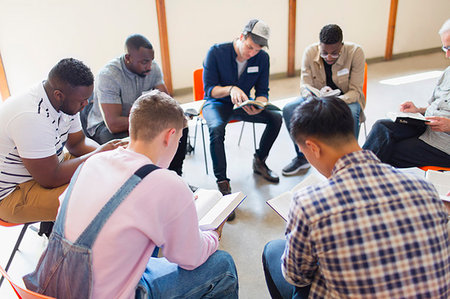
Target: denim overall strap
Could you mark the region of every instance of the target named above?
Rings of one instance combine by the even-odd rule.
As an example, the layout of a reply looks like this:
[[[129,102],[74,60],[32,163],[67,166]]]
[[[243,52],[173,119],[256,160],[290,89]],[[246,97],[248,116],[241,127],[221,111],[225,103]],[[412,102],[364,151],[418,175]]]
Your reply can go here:
[[[91,248],[103,226],[112,214],[116,209],[136,186],[141,182],[144,177],[153,171],[159,168],[158,166],[152,164],[148,164],[143,166],[136,171],[120,188],[103,207],[74,243],[75,244]]]
[[[70,183],[66,191],[66,193],[63,201],[57,216],[53,230],[53,231],[57,233],[61,236],[64,236],[64,225],[66,217],[66,213],[69,199],[72,192],[73,186],[75,183],[82,167],[84,163],[82,163],[76,170],[74,174],[71,179]]]

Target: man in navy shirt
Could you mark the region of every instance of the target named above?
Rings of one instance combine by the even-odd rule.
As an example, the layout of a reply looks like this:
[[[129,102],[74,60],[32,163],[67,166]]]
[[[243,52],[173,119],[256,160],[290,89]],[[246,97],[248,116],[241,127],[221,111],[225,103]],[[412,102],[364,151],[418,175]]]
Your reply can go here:
[[[224,145],[225,127],[230,120],[239,120],[256,123],[265,123],[266,127],[261,138],[259,146],[254,155],[253,166],[253,171],[271,182],[279,182],[279,176],[268,168],[265,161],[274,142],[278,135],[283,120],[278,112],[246,106],[241,109],[232,110],[234,106],[249,99],[251,88],[255,89],[255,100],[268,102],[268,85],[270,64],[268,54],[262,49],[268,46],[270,31],[268,25],[258,19],[252,19],[245,27],[239,37],[232,42],[217,44],[211,47],[204,62],[204,70],[203,77],[206,103],[203,108],[203,114],[208,126],[210,134],[210,149],[214,170],[219,190],[224,194],[232,193],[226,171],[226,159]]]

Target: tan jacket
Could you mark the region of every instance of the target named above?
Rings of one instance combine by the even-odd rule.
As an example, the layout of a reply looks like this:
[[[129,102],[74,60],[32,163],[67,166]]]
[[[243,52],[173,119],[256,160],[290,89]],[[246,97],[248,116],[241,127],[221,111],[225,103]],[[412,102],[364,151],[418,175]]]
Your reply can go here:
[[[339,97],[348,104],[358,102],[363,110],[366,104],[364,95],[362,90],[364,78],[365,58],[362,48],[358,45],[349,42],[345,42],[341,50],[341,54],[337,61],[332,66],[332,77],[333,81],[336,85],[344,93]],[[319,90],[326,85],[326,76],[323,64],[323,60],[320,56],[319,43],[308,46],[304,53],[302,61],[300,89],[302,97],[307,97],[311,93],[304,87],[309,85]]]

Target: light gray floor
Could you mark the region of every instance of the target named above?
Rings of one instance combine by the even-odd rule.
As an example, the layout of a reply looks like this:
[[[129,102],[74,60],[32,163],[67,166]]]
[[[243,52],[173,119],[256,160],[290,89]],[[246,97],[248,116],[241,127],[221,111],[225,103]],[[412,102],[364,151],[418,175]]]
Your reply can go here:
[[[236,220],[225,225],[220,248],[232,254],[238,270],[241,298],[269,298],[261,265],[261,255],[264,245],[270,240],[284,237],[285,222],[266,205],[267,200],[293,187],[307,175],[316,170],[312,169],[301,175],[290,177],[280,177],[280,184],[273,184],[252,173],[251,163],[254,150],[252,138],[251,125],[247,124],[244,130],[243,139],[239,147],[237,142],[242,122],[228,125],[225,144],[228,160],[228,173],[233,191],[243,191],[248,197],[238,209]],[[406,100],[412,100],[420,106],[425,106],[438,78],[429,79],[395,86],[381,84],[380,80],[436,70],[444,70],[449,64],[449,60],[445,60],[443,53],[439,52],[392,61],[368,64],[368,91],[366,113],[368,130],[376,120],[385,116],[386,112],[397,110],[399,104]],[[21,277],[33,269],[47,242],[45,238],[37,236],[35,232],[28,230],[21,247],[21,251],[17,253],[9,272],[16,282],[22,283]],[[209,169],[209,176],[205,172],[204,157],[200,134],[197,139],[195,153],[186,157],[184,168],[184,177],[190,184],[207,188],[216,188],[215,179],[213,175],[207,141],[207,154]],[[282,168],[294,157],[294,149],[284,125],[267,161],[268,166],[281,175]],[[297,96],[299,88],[299,77],[270,81],[271,101]],[[21,228],[0,228],[0,262],[4,267]],[[15,298],[9,285],[4,283],[0,289],[0,298]],[[191,94],[176,96],[179,101],[184,103],[191,100]],[[361,128],[359,143],[364,144],[364,129]],[[257,135],[259,140],[263,127],[257,124]],[[195,122],[192,122],[189,134],[193,135]]]

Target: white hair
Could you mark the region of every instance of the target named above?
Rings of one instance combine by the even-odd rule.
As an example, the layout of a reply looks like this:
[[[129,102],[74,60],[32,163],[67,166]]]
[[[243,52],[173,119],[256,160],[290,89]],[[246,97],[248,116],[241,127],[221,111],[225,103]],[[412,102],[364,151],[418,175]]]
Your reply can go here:
[[[439,31],[439,35],[442,35],[448,31],[450,31],[450,19],[448,19],[442,26],[440,30]]]

